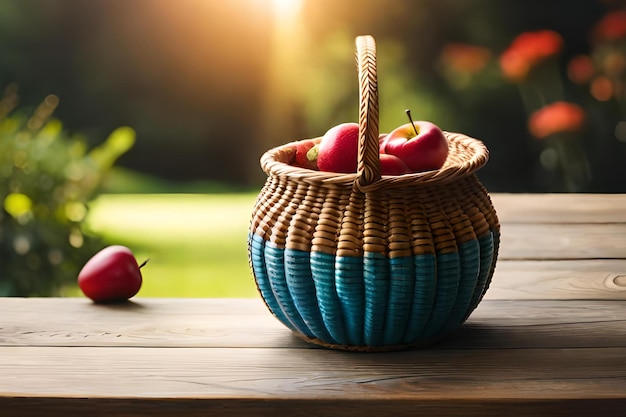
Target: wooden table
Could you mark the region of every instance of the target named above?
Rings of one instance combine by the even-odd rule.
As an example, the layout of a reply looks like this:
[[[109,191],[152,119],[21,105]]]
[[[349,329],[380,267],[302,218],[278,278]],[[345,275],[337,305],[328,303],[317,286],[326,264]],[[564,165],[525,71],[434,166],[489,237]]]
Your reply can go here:
[[[488,295],[460,331],[438,344],[421,350],[392,353],[354,353],[331,351],[306,344],[295,337],[271,316],[259,299],[139,299],[123,305],[96,305],[83,298],[0,299],[0,416],[80,415],[101,416],[157,415],[188,416],[288,416],[415,416],[474,415],[501,416],[626,416],[626,195],[493,195],[502,225],[502,243],[498,266]]]

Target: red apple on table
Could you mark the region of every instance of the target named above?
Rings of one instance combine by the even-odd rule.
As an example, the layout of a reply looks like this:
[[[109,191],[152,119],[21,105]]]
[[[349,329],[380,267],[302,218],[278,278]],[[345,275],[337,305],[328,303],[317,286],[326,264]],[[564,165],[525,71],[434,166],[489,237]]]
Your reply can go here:
[[[318,168],[323,171],[342,173],[355,173],[357,169],[359,127],[357,123],[343,123],[329,129],[324,135],[319,144],[317,162]]]
[[[398,157],[404,161],[411,171],[416,172],[433,170],[441,168],[447,159],[448,153],[448,141],[440,128],[431,122],[423,121],[413,121],[408,110],[407,113],[411,122],[395,129],[384,138],[380,147],[381,153],[390,154]]]
[[[139,266],[131,250],[124,246],[114,244],[103,249],[92,257],[83,267],[79,273],[77,282],[83,293],[95,302],[99,303],[125,301],[134,296],[139,290],[142,284],[142,275],[140,269],[146,262]]]

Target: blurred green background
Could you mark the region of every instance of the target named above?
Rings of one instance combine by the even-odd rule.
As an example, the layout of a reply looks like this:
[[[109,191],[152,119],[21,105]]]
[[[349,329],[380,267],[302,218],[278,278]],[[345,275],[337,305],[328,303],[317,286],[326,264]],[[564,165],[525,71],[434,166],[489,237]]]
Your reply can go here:
[[[446,130],[462,132],[485,141],[492,158],[478,175],[491,192],[626,192],[626,14],[623,1],[612,0],[393,0],[228,0],[0,0],[0,86],[6,89],[0,112],[5,128],[0,191],[4,209],[0,214],[0,293],[6,295],[80,295],[72,284],[82,263],[104,244],[126,243],[139,257],[150,257],[141,296],[256,296],[248,268],[245,242],[250,210],[265,177],[257,162],[265,149],[297,139],[320,136],[331,126],[357,119],[357,87],[354,60],[354,36],[371,33],[377,39],[381,126],[384,133],[406,122],[404,109],[410,108],[415,118],[433,121]],[[51,175],[42,164],[23,143],[41,143],[41,128],[49,133],[51,121],[57,123],[56,142],[83,149],[64,153],[68,159],[47,155],[61,185],[41,187]],[[120,127],[133,133],[127,148],[116,151],[109,140]],[[94,167],[91,149],[100,148],[110,159],[106,166]],[[64,168],[68,160],[82,167],[79,175]],[[85,215],[78,216],[70,207],[85,207]],[[32,119],[42,120],[41,126],[32,127]],[[551,107],[555,103],[567,103],[569,107]]]

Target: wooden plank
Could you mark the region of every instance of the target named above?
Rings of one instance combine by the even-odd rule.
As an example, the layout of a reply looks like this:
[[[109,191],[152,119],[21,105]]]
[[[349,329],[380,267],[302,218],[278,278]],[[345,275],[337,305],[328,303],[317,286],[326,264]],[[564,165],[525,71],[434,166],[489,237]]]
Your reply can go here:
[[[85,298],[6,298],[0,300],[0,345],[96,346],[172,346],[233,347],[270,346],[279,347],[293,344],[292,336],[271,314],[260,299],[171,299],[137,298],[131,302],[118,304],[96,304]]]
[[[595,259],[626,259],[626,224],[534,224],[504,223],[501,229],[501,242],[499,259]]]
[[[626,194],[519,194],[493,193],[491,197],[499,218],[503,222],[532,223],[626,223]]]
[[[582,416],[586,415],[621,416],[626,405],[626,301],[484,300],[463,327],[440,343],[418,350],[392,353],[360,354],[327,350],[302,342],[274,320],[259,299],[140,299],[128,304],[101,306],[82,298],[8,299],[0,299],[0,408],[2,415],[39,416],[44,408],[47,416],[68,415],[189,415],[337,415],[350,416],[379,414],[405,416],[421,413],[434,416],[457,415],[475,416],[530,415]]]
[[[565,299],[626,300],[626,259],[612,260],[599,259],[595,260],[524,261],[500,260],[497,265],[491,285],[485,297],[487,299],[507,299],[511,300],[532,299]]]
[[[284,399],[368,399],[416,401],[434,399],[468,400],[539,399],[575,399],[626,398],[626,348],[512,349],[425,349],[416,351],[372,354],[359,354],[316,349],[215,348],[209,349],[187,348],[160,348],[142,349],[123,347],[84,347],[71,349],[71,354],[64,347],[0,347],[0,366],[3,370],[0,380],[1,397],[134,398],[258,399],[270,401]]]
[[[217,300],[209,299],[138,299],[136,303],[128,305],[102,306],[93,304],[83,299],[43,299],[0,299],[0,346],[9,347],[47,346],[54,347],[151,347],[243,348],[306,349],[317,348],[295,337],[267,311],[260,300],[250,299]],[[626,345],[626,301],[525,301],[483,300],[463,328],[439,344],[448,348],[474,348],[619,347]]]
[[[529,399],[482,399],[460,400],[443,399],[395,400],[373,400],[366,397],[355,399],[345,399],[335,398],[331,400],[313,399],[285,399],[266,401],[224,398],[208,400],[201,400],[185,398],[169,398],[151,399],[135,398],[129,399],[107,398],[44,398],[0,398],[0,407],[4,410],[10,410],[6,416],[21,417],[40,417],[43,409],[47,417],[81,415],[93,417],[134,416],[184,416],[191,417],[220,416],[231,417],[252,416],[265,417],[286,416],[318,416],[347,417],[380,416],[412,417],[421,415],[434,417],[453,416],[477,417],[530,416],[572,417],[581,416],[623,417],[626,406],[626,400],[622,398],[608,398],[594,399],[580,398],[527,400]]]

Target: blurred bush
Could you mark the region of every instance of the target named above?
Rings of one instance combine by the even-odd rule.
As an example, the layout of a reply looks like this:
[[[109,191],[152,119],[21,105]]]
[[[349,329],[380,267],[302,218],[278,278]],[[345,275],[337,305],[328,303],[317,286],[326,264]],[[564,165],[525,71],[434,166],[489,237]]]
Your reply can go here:
[[[507,46],[500,50],[491,51],[478,45],[448,45],[441,57],[444,73],[449,74],[448,83],[461,94],[473,88],[483,92],[487,91],[482,79],[489,77],[501,86],[514,86],[518,91],[517,100],[524,108],[518,113],[525,117],[525,140],[518,147],[531,150],[534,156],[525,163],[530,168],[527,175],[532,179],[533,191],[564,192],[623,192],[626,188],[626,136],[625,132],[626,108],[626,9],[620,4],[616,9],[608,11],[580,34],[587,37],[587,48],[577,48],[571,45],[571,40],[559,31],[550,29],[526,30],[515,35]],[[500,73],[496,76],[487,69],[499,66]]]
[[[0,104],[0,296],[44,296],[61,294],[64,284],[74,282],[81,267],[94,252],[104,246],[99,238],[84,233],[82,227],[87,211],[87,202],[96,196],[99,185],[118,157],[130,149],[135,139],[135,132],[126,126],[115,130],[102,145],[88,150],[84,138],[70,135],[64,130],[60,121],[51,116],[58,103],[58,97],[50,95],[32,111],[17,109],[18,95],[15,87],[9,85]]]

